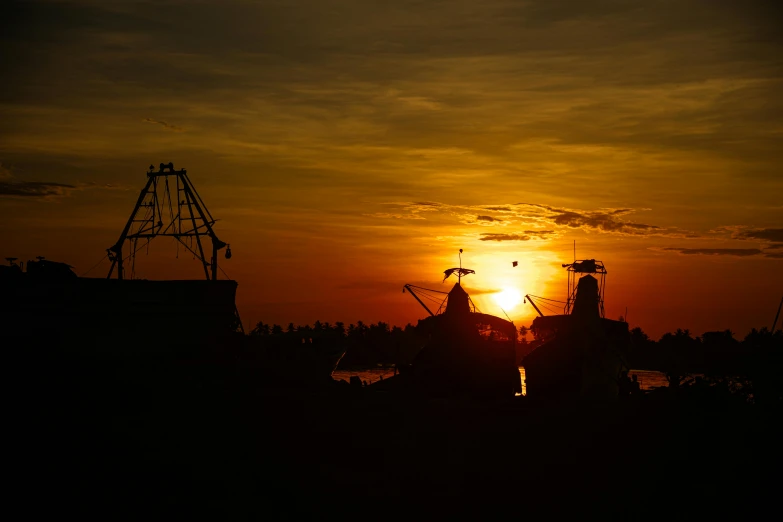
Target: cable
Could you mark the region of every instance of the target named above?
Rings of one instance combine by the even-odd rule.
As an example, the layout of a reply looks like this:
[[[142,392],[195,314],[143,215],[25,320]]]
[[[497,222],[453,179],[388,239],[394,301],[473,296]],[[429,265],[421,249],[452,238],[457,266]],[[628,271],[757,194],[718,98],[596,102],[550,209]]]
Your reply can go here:
[[[223,270],[222,265],[221,267],[218,263],[218,269],[225,275],[227,279],[232,280],[232,278]]]
[[[107,253],[93,266],[81,275],[80,277],[84,277],[86,275],[102,263],[104,259],[106,259],[108,257],[108,253]]]

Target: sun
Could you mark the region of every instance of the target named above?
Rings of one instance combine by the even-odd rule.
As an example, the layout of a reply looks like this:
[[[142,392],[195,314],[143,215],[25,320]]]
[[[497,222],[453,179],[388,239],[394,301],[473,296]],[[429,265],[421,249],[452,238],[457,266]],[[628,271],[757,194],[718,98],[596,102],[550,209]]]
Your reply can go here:
[[[510,287],[504,287],[503,290],[492,295],[495,301],[500,307],[506,311],[510,311],[523,300],[519,291]]]

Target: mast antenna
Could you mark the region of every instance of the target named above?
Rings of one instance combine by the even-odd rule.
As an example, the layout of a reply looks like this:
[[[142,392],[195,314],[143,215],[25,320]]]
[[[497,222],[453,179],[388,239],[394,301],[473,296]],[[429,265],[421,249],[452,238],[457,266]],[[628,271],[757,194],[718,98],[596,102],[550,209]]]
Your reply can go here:
[[[461,257],[462,252],[463,254],[463,249],[459,249],[459,254],[460,266],[457,268],[451,268],[444,271],[444,282],[452,273],[457,273],[458,277],[458,285],[461,281],[461,277],[465,276],[469,274],[475,274],[475,270],[464,268],[462,268]]]

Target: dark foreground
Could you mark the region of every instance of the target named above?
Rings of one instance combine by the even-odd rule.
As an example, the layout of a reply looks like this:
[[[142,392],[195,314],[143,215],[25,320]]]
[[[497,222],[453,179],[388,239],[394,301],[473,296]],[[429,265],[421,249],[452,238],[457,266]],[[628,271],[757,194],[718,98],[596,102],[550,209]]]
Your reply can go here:
[[[680,518],[686,515],[755,517],[767,509],[780,510],[781,440],[777,412],[725,401],[657,399],[609,404],[535,404],[522,397],[498,403],[404,397],[341,386],[295,391],[261,386],[250,374],[204,372],[191,368],[101,367],[39,362],[34,369],[12,375],[12,421],[6,425],[13,487],[8,492],[27,520],[41,515],[114,519],[162,518],[261,519],[336,517],[367,520],[392,517],[480,519],[535,516],[606,515],[628,518]]]

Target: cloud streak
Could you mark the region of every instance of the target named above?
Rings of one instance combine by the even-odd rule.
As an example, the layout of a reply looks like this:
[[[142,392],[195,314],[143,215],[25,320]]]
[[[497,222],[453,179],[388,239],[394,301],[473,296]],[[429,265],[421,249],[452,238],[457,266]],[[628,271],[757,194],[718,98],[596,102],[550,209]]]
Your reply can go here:
[[[460,216],[463,223],[471,225],[515,227],[524,228],[518,232],[510,231],[503,234],[483,234],[485,241],[526,241],[525,236],[534,236],[542,240],[547,236],[551,238],[557,236],[557,230],[580,229],[584,231],[630,236],[646,236],[692,238],[700,237],[697,233],[629,220],[626,216],[650,209],[620,208],[608,208],[592,210],[575,209],[531,203],[522,203],[498,205],[453,205],[437,202],[408,202],[406,203],[391,203],[408,212],[418,215],[423,212],[455,215]],[[528,229],[530,225],[548,226],[557,228],[542,231]],[[503,216],[498,217],[480,213],[490,210]]]
[[[481,234],[480,241],[495,241],[499,242],[508,241],[528,241],[533,238],[531,236],[522,234],[515,234],[485,233]]]
[[[549,230],[526,230],[521,234],[486,233],[482,233],[480,239],[482,241],[495,241],[499,242],[506,241],[528,241],[532,239],[540,239],[544,240],[548,239],[557,234],[553,231]]]
[[[685,255],[697,255],[720,256],[727,256],[744,257],[762,255],[762,250],[753,248],[749,249],[741,248],[692,248],[666,247],[661,249],[661,250],[669,252],[674,252]]]
[[[159,125],[169,130],[176,132],[183,132],[184,128],[181,127],[162,120],[158,120],[150,118],[146,118],[142,121],[149,123]]]
[[[32,181],[2,180],[0,183],[0,196],[12,197],[35,198],[44,198],[62,196],[68,195],[76,186],[69,184],[52,182]]]
[[[646,209],[621,208],[615,209],[580,210],[525,203],[519,203],[518,207],[531,209],[541,217],[558,226],[610,233],[629,235],[656,235],[667,232],[659,226],[623,220],[624,216]]]
[[[747,229],[735,229],[733,236],[738,239],[757,240],[779,243],[783,243],[783,228],[751,228]]]

